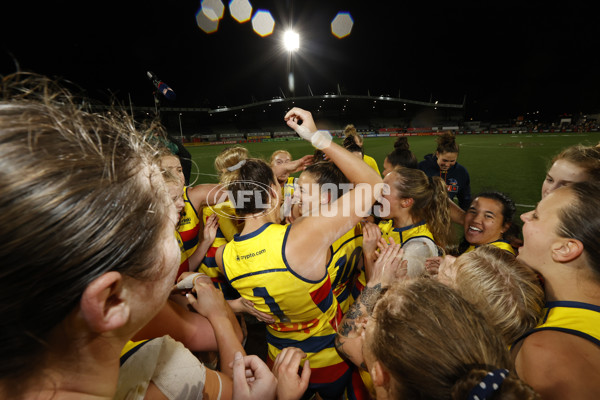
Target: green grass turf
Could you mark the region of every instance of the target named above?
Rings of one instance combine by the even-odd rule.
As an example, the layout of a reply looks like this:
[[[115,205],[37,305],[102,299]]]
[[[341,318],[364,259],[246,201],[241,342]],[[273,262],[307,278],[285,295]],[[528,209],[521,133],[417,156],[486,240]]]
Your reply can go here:
[[[540,199],[541,186],[550,160],[564,148],[575,144],[594,145],[600,142],[600,131],[591,133],[550,133],[528,134],[461,135],[456,137],[460,147],[458,162],[466,167],[470,175],[473,195],[483,190],[493,189],[505,192],[518,204],[517,213],[521,213],[530,210]],[[232,145],[214,145],[210,146],[187,147],[196,165],[192,167],[192,180],[195,184],[217,182],[213,161],[222,149]],[[253,156],[268,159],[273,151],[280,149],[287,149],[295,159],[307,154],[313,154],[313,148],[303,140],[283,142],[249,143],[244,144]],[[376,159],[381,171],[385,156],[392,151],[395,137],[385,138],[366,138],[364,143],[365,153]],[[420,162],[424,155],[435,151],[436,146],[435,137],[430,136],[408,137],[411,150]]]

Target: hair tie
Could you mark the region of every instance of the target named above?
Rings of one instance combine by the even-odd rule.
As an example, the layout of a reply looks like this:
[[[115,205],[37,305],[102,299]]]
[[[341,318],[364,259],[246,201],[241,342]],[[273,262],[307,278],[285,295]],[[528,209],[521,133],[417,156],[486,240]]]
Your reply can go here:
[[[500,388],[504,380],[509,373],[508,369],[497,369],[487,373],[483,380],[476,385],[476,386],[472,388],[467,399],[470,400],[483,400],[490,399],[493,394]]]
[[[228,170],[226,171],[232,172],[241,168],[246,162],[245,158],[244,160],[239,161],[238,163],[232,166],[225,168]]]

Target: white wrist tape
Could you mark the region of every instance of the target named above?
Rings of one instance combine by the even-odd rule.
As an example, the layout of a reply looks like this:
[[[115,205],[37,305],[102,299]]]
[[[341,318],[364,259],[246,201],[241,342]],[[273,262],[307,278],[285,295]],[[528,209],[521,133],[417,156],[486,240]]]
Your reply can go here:
[[[296,127],[296,131],[299,135],[299,136],[306,140],[310,141],[313,135],[313,131],[312,133],[309,129],[302,125],[298,125],[297,129]]]
[[[196,279],[206,275],[202,273],[195,273],[189,275],[185,278],[176,284],[176,288],[182,290],[188,290],[193,288],[195,283]]]
[[[327,131],[323,130],[319,130],[315,132],[310,132],[310,130],[303,125],[299,125],[296,129],[296,132],[304,139],[310,141],[312,145],[316,148],[320,150],[327,148],[331,144],[332,140],[331,134]]]
[[[318,130],[318,131],[314,133],[311,139],[311,142],[314,147],[320,150],[322,150],[329,147],[332,141],[332,137],[331,135],[328,131],[322,130]]]

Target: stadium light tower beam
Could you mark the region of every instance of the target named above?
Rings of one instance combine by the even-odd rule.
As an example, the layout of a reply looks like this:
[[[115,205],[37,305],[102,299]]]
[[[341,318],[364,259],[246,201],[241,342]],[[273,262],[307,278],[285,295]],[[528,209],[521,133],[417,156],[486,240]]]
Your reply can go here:
[[[284,46],[288,51],[292,52],[298,50],[299,46],[299,34],[291,30],[289,30],[284,33]]]
[[[288,86],[290,91],[293,97],[295,94],[295,86],[293,68],[293,53],[299,49],[299,34],[291,30],[289,30],[284,33],[283,40],[283,44],[285,48],[288,52]]]

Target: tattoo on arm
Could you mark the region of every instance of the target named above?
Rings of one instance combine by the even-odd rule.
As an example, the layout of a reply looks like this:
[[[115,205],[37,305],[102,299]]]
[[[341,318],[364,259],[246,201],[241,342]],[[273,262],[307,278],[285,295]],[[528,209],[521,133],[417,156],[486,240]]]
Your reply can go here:
[[[344,342],[344,340],[339,336],[337,336],[334,343],[335,343],[335,346],[338,352],[343,358],[347,359],[351,359],[349,355],[343,350]]]
[[[339,335],[346,337],[353,331],[356,329],[356,320],[361,317],[370,315],[372,312],[377,301],[382,291],[380,283],[372,287],[365,287],[356,302],[351,305],[348,311],[344,316],[338,330]],[[340,343],[340,347],[344,344]]]
[[[367,314],[371,314],[377,301],[379,298],[382,290],[381,283],[379,283],[372,287],[366,286],[363,291],[359,297],[358,301],[366,307]]]

